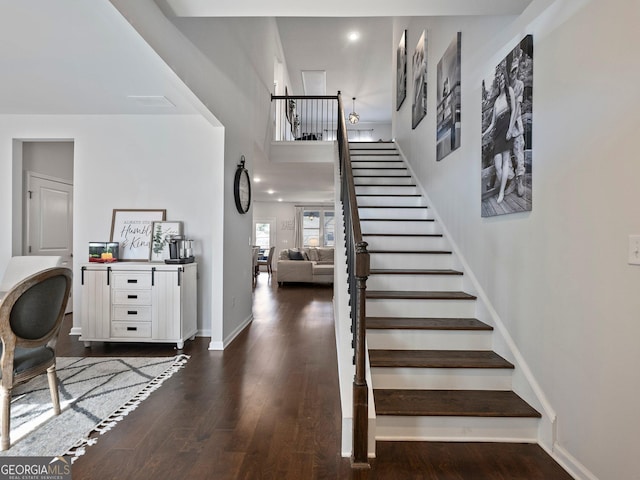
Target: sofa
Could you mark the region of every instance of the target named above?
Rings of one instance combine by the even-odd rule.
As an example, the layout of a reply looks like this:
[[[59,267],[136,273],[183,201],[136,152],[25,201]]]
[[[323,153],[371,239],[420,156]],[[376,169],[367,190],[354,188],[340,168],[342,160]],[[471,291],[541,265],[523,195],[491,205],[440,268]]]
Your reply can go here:
[[[277,263],[277,281],[280,286],[287,282],[300,282],[330,284],[334,282],[334,248],[330,247],[307,247],[303,248],[283,249],[280,253]]]

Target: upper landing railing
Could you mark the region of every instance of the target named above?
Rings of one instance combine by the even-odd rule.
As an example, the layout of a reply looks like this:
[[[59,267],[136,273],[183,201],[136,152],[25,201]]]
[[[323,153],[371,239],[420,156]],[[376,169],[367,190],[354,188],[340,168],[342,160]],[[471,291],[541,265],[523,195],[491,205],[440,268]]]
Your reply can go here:
[[[333,141],[337,140],[338,118],[338,96],[298,96],[290,95],[280,96],[272,95],[271,99],[275,107],[275,141],[294,141],[298,140]]]

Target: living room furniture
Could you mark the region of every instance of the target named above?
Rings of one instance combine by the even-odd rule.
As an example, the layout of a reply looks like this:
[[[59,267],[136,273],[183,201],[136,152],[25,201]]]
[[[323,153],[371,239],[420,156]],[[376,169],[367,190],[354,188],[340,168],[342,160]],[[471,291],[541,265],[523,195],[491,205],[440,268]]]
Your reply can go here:
[[[1,423],[2,438],[0,448],[6,451],[10,446],[10,412],[11,396],[13,387],[46,372],[55,415],[59,415],[60,411],[55,361],[55,347],[57,338],[65,312],[72,281],[71,269],[56,267],[41,271],[29,276],[10,288],[0,303],[0,337],[2,341],[0,366],[2,374],[0,388],[2,392]]]
[[[280,252],[279,258],[277,264],[277,281],[280,286],[287,282],[303,282],[328,284],[334,282],[334,249],[331,247],[306,247],[298,249],[285,249]]]
[[[111,264],[86,264],[82,266],[81,285],[81,316],[82,332],[80,340],[84,341],[87,348],[94,341],[176,343],[178,349],[183,349],[185,340],[194,338],[197,330],[197,263],[174,265],[144,262],[118,262]]]

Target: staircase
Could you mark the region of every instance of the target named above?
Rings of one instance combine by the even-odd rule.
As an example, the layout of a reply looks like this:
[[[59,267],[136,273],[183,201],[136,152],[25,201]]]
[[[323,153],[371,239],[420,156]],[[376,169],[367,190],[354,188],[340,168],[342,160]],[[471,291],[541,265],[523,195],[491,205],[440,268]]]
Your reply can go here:
[[[513,364],[492,351],[493,328],[475,318],[477,298],[462,290],[464,272],[454,269],[454,256],[445,237],[393,143],[361,143],[351,142],[350,152],[362,231],[371,257],[371,272],[367,285],[366,307],[367,317],[367,337],[376,415],[376,440],[499,441],[536,442],[540,414],[512,391]]]

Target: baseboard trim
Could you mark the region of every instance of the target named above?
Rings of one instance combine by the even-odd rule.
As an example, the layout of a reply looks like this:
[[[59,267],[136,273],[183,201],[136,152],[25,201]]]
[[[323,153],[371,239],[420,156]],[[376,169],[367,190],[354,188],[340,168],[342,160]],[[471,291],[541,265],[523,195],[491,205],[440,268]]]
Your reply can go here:
[[[81,327],[72,327],[70,331],[69,335],[76,336],[76,335],[79,336],[82,334],[82,330]]]
[[[208,349],[213,350],[221,351],[231,344],[236,337],[253,321],[253,314],[250,314],[236,329],[221,342],[219,341],[215,341],[210,342]]]
[[[572,455],[562,447],[556,443],[552,451],[549,451],[544,445],[540,445],[545,451],[573,477],[578,480],[600,480]]]

